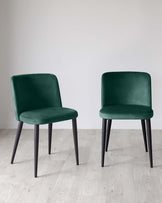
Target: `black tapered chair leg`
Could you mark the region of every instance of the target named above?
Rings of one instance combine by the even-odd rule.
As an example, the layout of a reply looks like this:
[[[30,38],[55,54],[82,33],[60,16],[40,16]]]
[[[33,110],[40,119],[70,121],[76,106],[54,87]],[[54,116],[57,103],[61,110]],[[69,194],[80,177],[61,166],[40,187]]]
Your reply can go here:
[[[111,126],[112,120],[110,118],[108,121],[107,131],[106,142],[106,146],[105,150],[108,151],[109,138],[110,136]]]
[[[51,148],[52,134],[52,123],[51,123],[49,124],[48,125],[48,154],[51,154]]]
[[[142,129],[143,133],[144,143],[145,147],[145,151],[148,152],[147,144],[146,131],[145,120],[141,120]]]
[[[78,142],[77,127],[77,119],[75,118],[76,119],[72,119],[73,134],[74,140],[75,155],[76,157],[76,164],[79,165],[79,155],[78,146]]]
[[[149,151],[150,163],[150,167],[153,168],[153,162],[152,147],[152,142],[151,127],[151,120],[149,119],[146,120],[147,126],[147,131],[148,145]]]
[[[37,177],[38,162],[38,155],[39,141],[39,125],[35,125],[34,128],[34,176]]]
[[[23,122],[21,121],[19,121],[18,125],[17,132],[14,145],[12,156],[11,160],[11,164],[13,164],[15,155],[16,153],[17,148],[18,144],[22,129],[23,125]]]
[[[101,144],[102,142],[101,151],[102,149],[101,158],[101,166],[104,167],[104,163],[105,151],[105,147],[106,133],[106,126],[107,120],[106,119],[102,119],[102,140]]]

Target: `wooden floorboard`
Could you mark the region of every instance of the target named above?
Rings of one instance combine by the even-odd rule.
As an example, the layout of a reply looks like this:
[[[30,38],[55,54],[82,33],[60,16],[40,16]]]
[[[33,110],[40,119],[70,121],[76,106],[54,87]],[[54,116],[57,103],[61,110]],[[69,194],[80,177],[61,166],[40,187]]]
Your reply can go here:
[[[101,130],[78,130],[79,144],[80,165],[76,167],[72,131],[70,130],[53,130],[52,149],[52,154],[48,156],[48,135],[47,130],[42,129],[40,132],[39,159],[38,160],[38,178],[34,178],[34,164],[33,160],[34,154],[34,149],[33,130],[23,130],[18,147],[14,163],[12,166],[10,162],[16,130],[0,130],[0,203],[67,203],[143,203],[162,203],[162,131],[154,130],[152,134],[153,140],[153,147],[154,169],[149,168],[149,154],[145,152],[142,130],[112,130],[110,136],[109,149],[105,156],[105,167],[101,168],[100,164],[101,152]]]

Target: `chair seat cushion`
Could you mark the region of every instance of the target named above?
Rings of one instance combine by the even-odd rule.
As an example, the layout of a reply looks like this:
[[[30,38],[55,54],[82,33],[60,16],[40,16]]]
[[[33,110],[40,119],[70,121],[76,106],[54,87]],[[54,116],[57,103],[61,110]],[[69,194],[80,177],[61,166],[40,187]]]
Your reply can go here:
[[[109,105],[111,106],[106,106],[101,109],[100,112],[100,117],[106,119],[150,119],[153,115],[153,111],[150,107],[146,106],[138,105]]]
[[[47,107],[49,108],[44,108],[32,110],[30,111],[26,111],[20,114],[20,120],[25,123],[32,124],[45,124],[57,122],[67,120],[73,119],[77,117],[78,115],[77,111],[76,111],[72,109],[60,107]]]

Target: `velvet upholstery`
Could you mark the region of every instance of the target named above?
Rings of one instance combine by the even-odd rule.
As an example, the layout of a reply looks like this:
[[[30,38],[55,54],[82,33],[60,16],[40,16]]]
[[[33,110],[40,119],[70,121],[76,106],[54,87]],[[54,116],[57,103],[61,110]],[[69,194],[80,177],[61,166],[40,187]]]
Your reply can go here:
[[[73,110],[74,109],[63,108],[62,105],[59,87],[57,77],[52,74],[29,74],[25,75],[21,75],[13,76],[11,79],[15,110],[16,120],[31,124],[44,124],[56,122],[76,118],[78,115],[77,111]]]
[[[152,117],[153,116],[153,112],[151,108],[146,106],[138,105],[108,105],[110,106],[103,107],[100,111],[100,116],[105,119],[148,119]]]
[[[49,107],[47,108],[37,109],[29,111],[26,111],[20,114],[20,120],[26,123],[31,124],[41,124],[52,123],[67,120],[76,118],[78,116],[77,111],[76,111],[72,109],[60,107]]]
[[[100,117],[104,119],[148,119],[152,117],[153,115],[151,96],[151,78],[149,74],[144,72],[107,72],[102,75],[101,96],[101,104]]]

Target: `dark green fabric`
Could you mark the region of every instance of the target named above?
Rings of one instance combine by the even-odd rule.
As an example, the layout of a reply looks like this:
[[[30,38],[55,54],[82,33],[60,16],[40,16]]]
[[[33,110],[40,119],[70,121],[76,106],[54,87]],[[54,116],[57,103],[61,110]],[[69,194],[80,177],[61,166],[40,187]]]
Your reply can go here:
[[[148,119],[152,117],[153,116],[153,112],[151,108],[146,106],[136,105],[108,105],[110,106],[103,107],[100,111],[100,116],[105,119]]]
[[[109,119],[147,119],[152,117],[153,115],[151,96],[151,78],[149,74],[144,72],[107,72],[102,75],[101,94],[101,106],[100,115],[102,118]]]
[[[46,108],[38,109],[30,111],[26,111],[20,114],[20,120],[26,123],[31,124],[44,124],[57,122],[67,120],[76,118],[78,115],[77,111],[76,111],[72,109],[60,107],[48,107],[50,108]]]
[[[39,124],[43,124],[42,119],[43,121],[42,115],[45,114],[45,116],[47,111],[43,110],[47,108],[49,110],[51,107],[51,114],[50,112],[47,120],[48,120],[50,124],[50,119],[49,117],[51,117],[51,121],[55,122],[66,119],[64,120],[70,119],[74,117],[76,117],[77,113],[76,111],[72,110],[71,111],[63,108],[60,110],[62,106],[61,98],[60,93],[57,77],[55,75],[51,74],[28,74],[24,75],[17,75],[12,77],[11,80],[14,102],[16,119],[19,121],[24,121],[24,122],[28,121],[27,123],[36,124],[34,120],[38,121],[40,119],[41,123]],[[36,118],[32,117],[36,114],[30,114],[33,110],[33,112],[39,110],[36,115],[40,115],[40,118]],[[62,117],[62,120],[59,115],[58,117],[58,112],[60,112]],[[29,121],[30,119],[29,120],[29,115],[31,115],[31,121]],[[57,114],[52,116],[52,112]],[[56,111],[54,111],[52,107],[54,107]],[[56,108],[60,109],[57,112]]]

